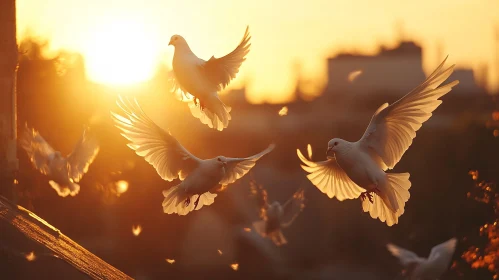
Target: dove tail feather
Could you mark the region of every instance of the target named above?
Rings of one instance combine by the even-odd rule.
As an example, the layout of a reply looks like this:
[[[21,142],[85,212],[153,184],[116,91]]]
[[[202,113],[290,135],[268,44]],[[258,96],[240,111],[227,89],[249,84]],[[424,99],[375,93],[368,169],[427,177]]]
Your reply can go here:
[[[276,246],[279,246],[287,244],[287,240],[284,235],[283,236],[282,230],[279,229],[269,234],[269,236],[273,242],[274,242]]]
[[[181,184],[178,185],[163,191],[164,199],[162,204],[164,213],[171,214],[186,215],[192,211],[201,209],[205,205],[207,206],[212,204],[217,194],[212,194],[208,192],[200,195],[196,194],[192,195],[185,192],[185,190]],[[199,196],[199,200],[197,208],[195,206],[195,202],[198,198]],[[189,204],[186,203],[187,199],[190,199]]]
[[[80,189],[80,187],[79,185],[75,183],[71,183],[71,182],[67,185],[60,185],[54,181],[50,180],[49,183],[54,190],[56,191],[59,196],[63,197],[67,197],[68,195],[73,196],[74,196],[79,193]]]
[[[404,213],[405,203],[409,200],[410,196],[409,190],[411,186],[411,182],[409,180],[409,173],[387,173],[387,181],[385,186],[383,186],[379,195],[373,193],[373,203],[366,199],[362,203],[362,205],[364,212],[369,212],[371,217],[375,219],[378,218],[389,226],[391,226],[398,223],[398,218]]]
[[[213,98],[208,98],[205,100],[203,100],[205,107],[206,108],[202,109],[192,101],[188,104],[191,112],[193,116],[199,119],[202,123],[207,125],[211,128],[221,131],[228,126],[229,122],[231,118],[230,114],[231,108],[223,103],[217,96],[213,96]]]

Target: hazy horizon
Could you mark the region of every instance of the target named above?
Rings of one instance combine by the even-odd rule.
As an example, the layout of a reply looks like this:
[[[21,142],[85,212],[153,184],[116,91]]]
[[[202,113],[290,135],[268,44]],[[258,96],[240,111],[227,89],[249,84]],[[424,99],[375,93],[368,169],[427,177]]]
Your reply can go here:
[[[436,4],[428,0],[411,3],[402,3],[392,0],[386,0],[375,5],[366,0],[346,1],[311,1],[305,2],[280,0],[266,3],[261,0],[243,4],[226,0],[209,1],[184,1],[176,3],[170,1],[148,0],[139,3],[132,1],[116,1],[108,0],[71,2],[56,0],[39,1],[29,0],[18,0],[17,4],[18,12],[18,37],[20,41],[28,30],[31,35],[47,38],[52,49],[65,49],[82,53],[86,61],[87,76],[90,80],[106,84],[134,83],[147,80],[153,73],[158,61],[171,65],[173,49],[168,43],[172,34],[181,34],[186,38],[194,52],[203,59],[208,59],[213,55],[220,57],[231,51],[241,39],[246,25],[250,26],[252,48],[238,76],[230,86],[235,89],[246,83],[249,101],[253,103],[269,102],[273,103],[289,101],[293,96],[296,78],[296,64],[300,65],[302,78],[307,81],[304,92],[315,95],[321,92],[326,81],[326,58],[346,50],[366,54],[375,54],[381,45],[394,46],[401,37],[415,41],[423,47],[423,66],[426,73],[436,66],[440,56],[449,54],[448,63],[456,63],[458,68],[472,67],[475,71],[486,64],[488,68],[489,91],[499,88],[499,77],[495,60],[494,25],[499,26],[499,15],[493,12],[499,10],[499,2],[488,0],[481,5],[476,5],[471,1],[461,1],[457,3],[446,0]],[[187,19],[179,15],[191,15]]]

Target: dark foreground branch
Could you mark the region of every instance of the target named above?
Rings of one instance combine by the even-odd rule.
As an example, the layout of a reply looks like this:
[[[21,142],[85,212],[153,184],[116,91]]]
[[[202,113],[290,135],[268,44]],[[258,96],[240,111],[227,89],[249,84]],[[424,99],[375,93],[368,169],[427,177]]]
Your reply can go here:
[[[36,215],[25,208],[12,204],[5,198],[0,195],[0,233],[0,242],[6,244],[12,244],[18,242],[17,240],[1,240],[4,239],[28,239],[37,243],[53,252],[56,258],[64,260],[78,270],[94,279],[132,279],[121,271],[108,264],[63,234],[58,230]]]

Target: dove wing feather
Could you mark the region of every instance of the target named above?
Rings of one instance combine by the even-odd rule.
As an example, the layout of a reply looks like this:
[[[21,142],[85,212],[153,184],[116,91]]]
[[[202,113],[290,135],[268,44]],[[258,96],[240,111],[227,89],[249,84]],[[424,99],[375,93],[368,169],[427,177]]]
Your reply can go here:
[[[242,177],[250,171],[255,165],[258,160],[262,157],[270,152],[275,148],[275,144],[271,144],[268,148],[261,152],[257,154],[250,157],[244,158],[227,158],[226,160],[227,164],[225,168],[225,174],[220,183],[222,185],[227,185],[232,183]]]
[[[298,216],[300,212],[304,209],[305,205],[304,189],[300,189],[299,190],[295,192],[291,198],[283,205],[283,214],[281,227],[287,227],[291,225]]]
[[[447,258],[451,258],[454,252],[456,246],[457,240],[456,238],[453,238],[436,246],[432,248],[432,249],[428,258],[429,262],[434,260],[438,257]]]
[[[26,152],[33,166],[37,169],[43,174],[46,175],[50,174],[50,168],[49,166],[50,162],[54,157],[55,151],[35,129],[30,129],[26,123],[25,127],[24,134],[20,141],[21,145]]]
[[[252,195],[256,198],[258,207],[259,209],[259,217],[263,220],[267,220],[267,211],[269,207],[268,200],[268,196],[267,192],[263,186],[262,185],[258,185],[254,180],[250,180],[250,188]]]
[[[213,56],[207,61],[200,65],[200,70],[208,79],[215,87],[216,85],[218,91],[223,89],[229,84],[232,79],[234,79],[239,71],[239,69],[245,59],[251,45],[248,41],[252,38],[249,33],[249,27],[247,27],[243,38],[238,46],[230,53],[220,58],[216,58]]]
[[[82,136],[72,152],[68,155],[67,159],[67,163],[69,176],[74,182],[79,182],[84,174],[87,172],[89,167],[92,163],[96,157],[99,151],[99,145],[96,138],[90,136],[87,129],[85,129]]]
[[[451,91],[452,87],[460,82],[456,80],[443,86],[439,86],[453,73],[454,65],[442,71],[446,58],[429,77],[425,81],[399,100],[390,105],[386,103],[379,107],[373,116],[368,127],[359,142],[366,148],[373,149],[382,160],[380,164],[384,170],[391,169],[397,164],[416,136],[416,132],[421,128],[422,124],[432,116],[432,112],[443,102],[439,98]]]
[[[142,110],[135,99],[133,103],[127,99],[125,100],[120,96],[117,102],[118,106],[122,109],[126,116],[124,117],[115,113],[111,112],[116,127],[121,130],[121,135],[131,142],[127,145],[155,168],[157,172],[164,180],[171,181],[177,178],[184,180],[187,175],[198,166],[201,160],[190,153],[169,133],[165,131],[155,124]]]
[[[297,149],[297,154],[299,158],[303,163],[301,166],[305,171],[309,173],[307,177],[319,190],[326,194],[331,198],[335,197],[339,200],[342,201],[346,199],[353,199],[358,198],[363,191],[363,189],[353,182],[338,164],[335,158],[329,158],[325,161],[319,162],[313,162],[305,158],[299,149]]]
[[[404,249],[393,244],[387,244],[387,248],[393,256],[397,257],[400,261],[402,265],[407,266],[413,263],[419,263],[425,260],[419,257],[418,256],[418,255],[413,252],[406,249]]]

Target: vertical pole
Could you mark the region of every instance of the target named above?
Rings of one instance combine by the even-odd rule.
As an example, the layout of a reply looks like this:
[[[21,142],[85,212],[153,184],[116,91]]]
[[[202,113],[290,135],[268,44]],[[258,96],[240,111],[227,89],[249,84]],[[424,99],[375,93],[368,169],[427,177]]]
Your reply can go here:
[[[0,38],[0,194],[14,201],[14,178],[18,170],[17,147],[17,94],[16,89],[18,61],[18,53],[16,33],[16,5],[15,0],[2,0],[0,3],[0,34],[3,34]]]

